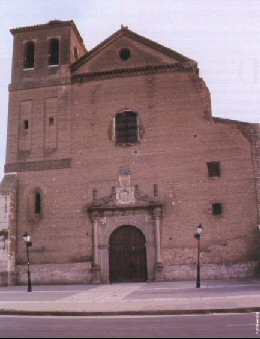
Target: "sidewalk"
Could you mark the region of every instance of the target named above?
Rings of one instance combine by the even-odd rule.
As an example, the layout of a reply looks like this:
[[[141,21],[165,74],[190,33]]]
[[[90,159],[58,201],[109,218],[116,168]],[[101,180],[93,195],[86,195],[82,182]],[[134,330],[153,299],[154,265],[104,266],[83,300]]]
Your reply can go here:
[[[249,279],[245,280],[211,281],[203,281],[200,289],[195,289],[195,282],[134,283],[105,285],[33,286],[33,292],[27,293],[27,286],[5,287],[0,288],[0,315],[6,314],[35,315],[86,315],[90,316],[99,315],[158,315],[207,313],[242,312],[260,312],[260,279]]]

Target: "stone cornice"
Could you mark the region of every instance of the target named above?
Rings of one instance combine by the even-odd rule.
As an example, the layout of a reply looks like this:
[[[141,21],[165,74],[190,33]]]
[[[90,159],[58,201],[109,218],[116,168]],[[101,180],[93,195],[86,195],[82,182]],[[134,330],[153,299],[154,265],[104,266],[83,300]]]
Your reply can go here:
[[[125,205],[105,206],[89,206],[87,209],[87,210],[91,216],[92,213],[97,213],[101,215],[105,212],[112,212],[113,214],[117,212],[116,211],[123,213],[127,212],[125,211],[144,210],[152,210],[157,208],[162,209],[163,209],[164,206],[163,203],[157,202],[156,203],[152,203],[145,205],[141,204],[129,205]]]
[[[179,63],[175,64],[171,64],[155,65],[133,68],[123,69],[114,69],[106,71],[98,72],[94,72],[79,74],[75,74],[71,76],[72,83],[80,83],[93,80],[102,80],[120,77],[137,76],[147,74],[159,73],[163,73],[177,71],[190,71],[197,72],[197,66],[192,63]]]
[[[92,72],[79,74],[75,74],[70,77],[65,77],[53,79],[46,79],[42,81],[34,80],[26,81],[19,83],[13,83],[9,85],[9,92],[20,90],[32,89],[37,88],[68,85],[72,83],[80,83],[95,80],[104,80],[113,78],[124,77],[130,77],[144,75],[146,74],[163,73],[179,71],[192,72],[197,75],[197,66],[192,63],[178,63],[176,64],[167,64],[146,66],[133,68],[121,69],[114,69],[106,71],[98,72]]]

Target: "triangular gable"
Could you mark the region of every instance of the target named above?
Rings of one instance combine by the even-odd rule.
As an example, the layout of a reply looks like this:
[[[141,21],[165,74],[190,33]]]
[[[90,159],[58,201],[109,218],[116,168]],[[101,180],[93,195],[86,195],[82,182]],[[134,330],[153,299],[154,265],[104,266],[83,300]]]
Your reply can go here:
[[[194,63],[196,62],[172,50],[139,35],[129,30],[128,28],[123,27],[111,36],[82,57],[71,66],[71,69],[74,74],[80,74],[96,72],[100,72],[117,69],[126,69],[157,65],[170,65],[182,63]]]

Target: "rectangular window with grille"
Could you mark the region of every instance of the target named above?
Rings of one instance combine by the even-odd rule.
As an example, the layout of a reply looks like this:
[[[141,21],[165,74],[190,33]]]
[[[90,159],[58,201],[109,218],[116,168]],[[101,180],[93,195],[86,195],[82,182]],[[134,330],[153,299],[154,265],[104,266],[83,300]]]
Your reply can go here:
[[[126,112],[119,113],[116,117],[115,125],[116,135],[116,144],[130,144],[137,143],[138,141],[138,123],[137,114],[136,112],[128,111],[124,111]]]

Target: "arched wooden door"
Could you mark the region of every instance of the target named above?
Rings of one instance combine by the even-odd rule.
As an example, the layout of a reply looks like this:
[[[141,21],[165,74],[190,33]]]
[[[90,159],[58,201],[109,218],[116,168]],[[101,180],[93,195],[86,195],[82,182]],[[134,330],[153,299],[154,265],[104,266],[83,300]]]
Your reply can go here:
[[[122,226],[115,230],[111,235],[109,244],[110,244],[109,250],[110,280],[111,283],[118,282],[142,282],[147,280],[147,269],[146,246],[146,242],[144,234],[140,230],[133,226],[125,225],[127,226]]]

